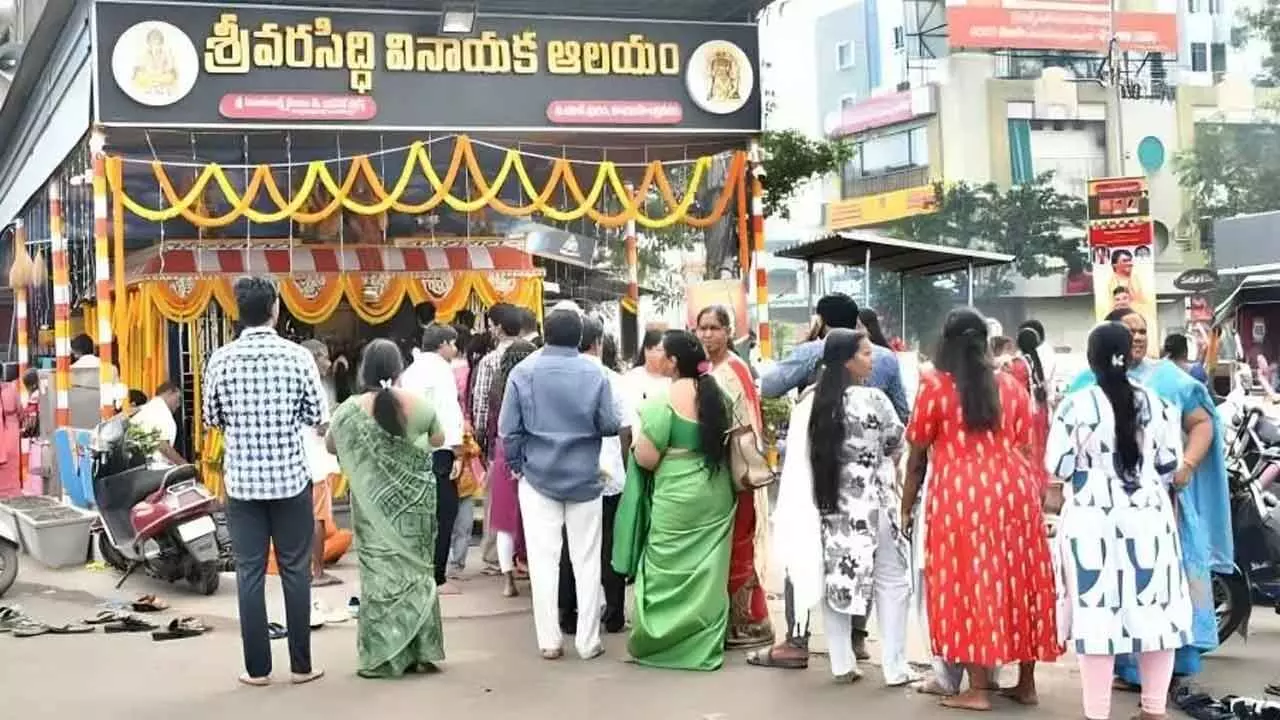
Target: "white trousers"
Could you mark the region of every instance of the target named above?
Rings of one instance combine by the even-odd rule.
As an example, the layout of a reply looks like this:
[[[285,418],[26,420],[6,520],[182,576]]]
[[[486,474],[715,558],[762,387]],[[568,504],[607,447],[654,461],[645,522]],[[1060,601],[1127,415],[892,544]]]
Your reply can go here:
[[[906,659],[906,637],[911,587],[908,564],[899,550],[888,522],[879,523],[876,551],[873,557],[873,604],[881,637],[881,661],[885,684],[893,686],[905,684],[916,678]],[[857,663],[852,641],[852,616],[834,611],[824,602],[824,626],[833,676],[841,676],[857,670]]]
[[[539,648],[543,650],[560,650],[563,640],[559,624],[559,569],[562,550],[562,528],[567,532],[569,553],[575,576],[578,616],[575,645],[580,656],[585,658],[597,655],[601,645],[600,631],[602,596],[600,557],[601,553],[602,503],[599,498],[584,503],[568,503],[549,499],[522,479],[518,488],[528,561],[535,626]]]
[[[495,544],[498,564],[501,572],[505,574],[513,572],[514,570],[516,548],[515,543],[515,536],[510,533],[502,531],[495,531]]]

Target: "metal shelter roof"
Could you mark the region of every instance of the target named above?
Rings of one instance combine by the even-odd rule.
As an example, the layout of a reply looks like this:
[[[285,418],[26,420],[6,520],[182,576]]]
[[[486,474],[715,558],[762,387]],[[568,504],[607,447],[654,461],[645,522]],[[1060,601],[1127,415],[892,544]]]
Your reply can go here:
[[[929,276],[1011,263],[1016,256],[1002,253],[944,246],[889,238],[870,232],[851,231],[834,233],[819,239],[790,246],[774,253],[774,256],[810,262],[852,266],[870,265],[882,270],[910,275]]]
[[[756,16],[771,0],[648,0],[644,2],[633,0],[477,0],[477,14],[508,14],[694,21],[755,22]],[[310,6],[317,7],[350,7],[357,5],[374,9],[408,10],[422,12],[440,12],[445,4],[460,4],[455,0],[366,0],[362,3],[357,0],[225,0],[221,4],[229,6],[248,5]]]

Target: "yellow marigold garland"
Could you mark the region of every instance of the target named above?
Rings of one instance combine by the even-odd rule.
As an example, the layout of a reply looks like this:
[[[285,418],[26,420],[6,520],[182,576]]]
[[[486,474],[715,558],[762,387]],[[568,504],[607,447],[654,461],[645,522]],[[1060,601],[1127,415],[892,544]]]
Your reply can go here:
[[[150,222],[163,222],[181,216],[199,228],[222,228],[244,217],[256,223],[274,223],[290,218],[306,224],[319,222],[342,208],[360,215],[371,216],[391,211],[412,214],[428,213],[442,203],[459,212],[469,213],[488,207],[508,216],[525,217],[538,212],[560,223],[587,217],[604,227],[620,227],[631,220],[648,229],[662,229],[683,221],[692,227],[707,228],[722,218],[738,185],[744,182],[746,153],[734,153],[726,182],[708,215],[696,218],[688,215],[713,158],[697,158],[683,198],[677,198],[660,160],[648,164],[640,186],[628,192],[613,162],[601,162],[589,190],[584,192],[567,159],[556,160],[545,187],[537,188],[528,174],[518,150],[508,149],[495,178],[486,182],[469,138],[457,137],[448,169],[442,177],[434,170],[426,144],[419,142],[410,146],[404,166],[390,191],[385,187],[365,155],[354,157],[340,185],[323,161],[311,162],[294,197],[286,199],[267,164],[255,167],[243,194],[237,193],[225,170],[217,164],[206,165],[187,192],[180,196],[160,160],[150,164],[168,207],[148,208],[127,195],[123,182],[123,163],[120,157],[108,158],[108,175],[115,193],[126,210]],[[201,214],[199,205],[211,181],[217,185],[232,209],[217,217]],[[424,203],[401,202],[418,170],[435,191]],[[499,198],[500,191],[513,171],[530,203],[515,207]],[[664,217],[651,217],[644,212],[646,197],[655,185],[669,212]],[[607,214],[595,209],[606,188],[610,188],[624,207],[617,214]],[[460,199],[451,191],[464,167],[478,196]],[[328,204],[316,210],[303,210],[318,184],[331,196]],[[578,206],[562,211],[548,202],[561,187]],[[360,178],[378,201],[368,205],[352,195]],[[264,212],[252,207],[263,189],[277,210]]]

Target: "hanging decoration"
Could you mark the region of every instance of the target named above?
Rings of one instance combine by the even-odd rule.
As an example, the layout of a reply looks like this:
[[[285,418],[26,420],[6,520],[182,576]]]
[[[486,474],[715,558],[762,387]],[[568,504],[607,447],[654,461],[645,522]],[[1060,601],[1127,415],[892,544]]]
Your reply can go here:
[[[677,198],[660,160],[647,163],[642,181],[632,193],[625,186],[616,163],[605,161],[596,163],[596,176],[585,193],[567,159],[556,159],[545,187],[537,188],[526,170],[520,150],[506,147],[502,165],[491,180],[485,179],[469,137],[456,136],[450,165],[442,178],[434,169],[427,143],[417,142],[409,146],[404,166],[389,190],[374,169],[367,154],[354,157],[340,183],[329,170],[325,161],[310,162],[297,190],[289,199],[282,192],[268,163],[251,167],[243,195],[234,188],[226,170],[218,164],[207,164],[184,194],[178,192],[162,160],[149,162],[168,207],[148,208],[126,193],[123,182],[123,157],[108,158],[108,175],[118,201],[133,214],[152,222],[162,223],[180,216],[200,229],[224,227],[244,217],[255,223],[276,223],[290,218],[304,225],[318,225],[342,209],[384,223],[387,211],[417,215],[427,213],[443,203],[456,212],[472,213],[488,207],[507,216],[524,217],[538,213],[560,223],[587,217],[603,227],[618,228],[632,221],[648,229],[662,229],[682,222],[697,229],[711,226],[723,217],[740,183],[745,182],[746,153],[734,152],[728,180],[706,216],[690,215],[699,187],[711,164],[712,156],[696,158],[684,197]],[[434,191],[423,203],[408,203],[402,201],[419,171]],[[222,192],[230,208],[222,215],[211,215],[202,199],[212,183]],[[528,204],[511,205],[500,199],[499,192],[514,172]],[[666,216],[651,217],[644,211],[650,191],[655,189],[666,205]],[[596,209],[608,187],[618,199],[623,209],[614,215]],[[453,191],[459,174],[465,170],[472,191],[459,198]],[[562,210],[549,202],[559,191],[578,205]],[[277,209],[269,211],[257,210],[263,191]]]

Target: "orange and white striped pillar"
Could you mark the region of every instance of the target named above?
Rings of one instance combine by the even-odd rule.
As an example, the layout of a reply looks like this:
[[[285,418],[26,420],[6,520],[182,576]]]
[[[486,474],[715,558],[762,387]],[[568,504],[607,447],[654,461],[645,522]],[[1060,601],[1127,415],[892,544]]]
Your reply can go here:
[[[48,192],[52,264],[53,268],[52,285],[54,313],[55,363],[55,427],[61,428],[70,426],[69,390],[70,385],[70,296],[67,239],[65,235],[60,176],[49,179]]]
[[[25,407],[28,397],[28,391],[25,384],[22,380],[25,375],[30,363],[29,351],[28,308],[28,280],[13,287],[16,331],[18,374],[19,380],[18,385],[21,403]],[[27,237],[23,219],[17,219],[15,223],[15,257],[17,252],[25,252]]]
[[[95,275],[96,283],[98,356],[100,360],[100,417],[105,420],[113,416],[115,411],[116,380],[113,361],[112,302],[112,285],[108,228],[106,163],[105,152],[106,138],[101,129],[94,129],[89,142],[91,156],[93,209],[94,217]]]
[[[751,198],[750,205],[752,245],[751,264],[756,313],[758,346],[761,358],[768,359],[772,357],[772,341],[769,321],[767,269],[763,267],[762,258],[765,248],[763,189],[764,168],[761,159],[761,147],[753,140],[750,150]]]

